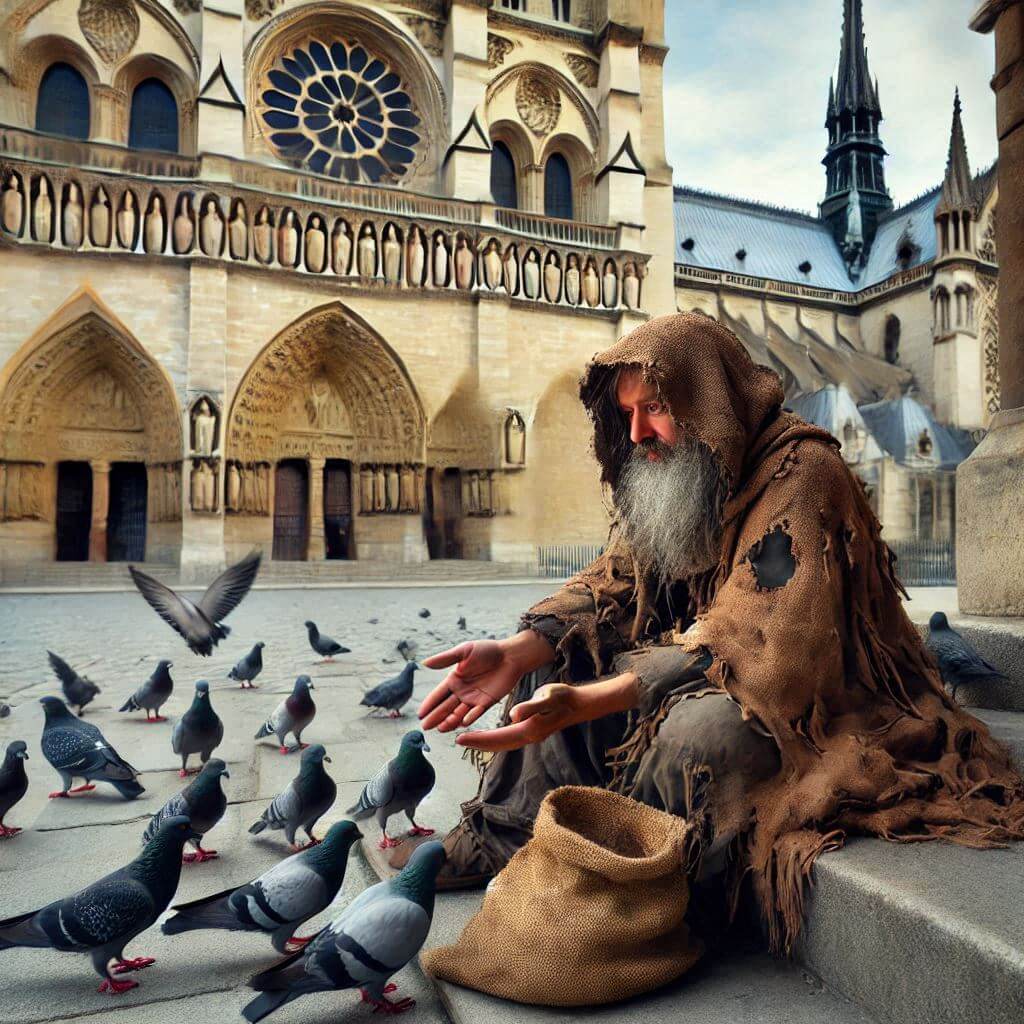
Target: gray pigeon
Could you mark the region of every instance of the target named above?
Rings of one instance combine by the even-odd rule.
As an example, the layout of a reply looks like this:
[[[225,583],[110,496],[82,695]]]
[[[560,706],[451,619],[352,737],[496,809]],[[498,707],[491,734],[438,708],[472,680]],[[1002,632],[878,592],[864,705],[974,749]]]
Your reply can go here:
[[[50,696],[39,699],[46,715],[41,740],[41,748],[44,756],[61,777],[64,789],[48,794],[52,798],[67,798],[73,793],[95,790],[92,780],[108,782],[126,799],[134,799],[146,790],[136,781],[138,772],[115,751],[96,726],[75,718],[61,699]],[[75,777],[86,779],[85,784],[72,790],[71,783]]]
[[[390,838],[387,833],[387,823],[390,817],[403,811],[413,826],[408,835],[413,836],[432,835],[435,830],[417,825],[414,818],[417,807],[433,788],[435,780],[435,770],[422,752],[430,750],[421,731],[414,729],[403,736],[398,754],[384,765],[365,786],[357,803],[347,811],[357,822],[375,815],[383,835],[378,845],[382,849],[398,846],[401,840]]]
[[[162,931],[166,934],[175,934],[200,929],[220,929],[232,931],[261,931],[270,935],[274,950],[283,955],[305,946],[311,938],[292,938],[295,930],[305,921],[319,914],[330,905],[340,890],[344,879],[351,846],[363,836],[357,826],[348,819],[332,824],[322,843],[289,856],[249,883],[197,900],[172,907],[178,913],[163,922]]]
[[[285,700],[281,702],[268,719],[255,734],[255,739],[260,739],[275,733],[277,738],[281,755],[305,749],[307,745],[301,742],[301,733],[312,721],[316,713],[316,706],[308,692],[314,687],[309,675],[299,675],[295,681],[292,692]],[[295,735],[296,746],[290,748],[285,745],[285,737],[290,731]]]
[[[196,683],[194,698],[192,704],[175,726],[172,735],[172,751],[181,756],[182,766],[179,772],[181,778],[199,770],[199,768],[188,770],[187,765],[188,757],[194,753],[199,753],[202,764],[207,762],[213,751],[221,742],[224,732],[224,725],[213,709],[209,697],[209,685],[207,681],[201,680]]]
[[[418,616],[425,619],[430,617],[430,613],[429,609],[424,607],[418,612]]]
[[[190,650],[199,655],[209,656],[218,642],[229,634],[230,629],[220,622],[244,599],[255,579],[262,558],[259,552],[254,552],[218,576],[205,592],[197,604],[181,596],[161,582],[131,566],[129,572],[142,595],[155,611],[177,632],[184,638]]]
[[[205,764],[196,779],[169,800],[152,817],[143,834],[143,844],[150,842],[164,821],[172,817],[184,815],[189,818],[196,837],[190,841],[195,849],[194,853],[185,854],[183,858],[186,863],[201,863],[217,857],[217,850],[201,848],[201,837],[211,830],[223,818],[227,805],[227,799],[221,787],[221,778],[230,778],[225,762],[218,758],[211,758]]]
[[[0,719],[5,718],[10,716],[12,709],[10,705],[4,702],[0,702]]]
[[[303,751],[299,774],[271,803],[259,819],[249,829],[250,833],[256,835],[268,828],[275,830],[284,829],[286,838],[293,849],[301,849],[295,843],[295,834],[301,827],[310,839],[308,846],[314,846],[321,842],[314,837],[312,831],[317,821],[334,803],[337,790],[335,782],[323,767],[323,762],[332,762],[322,745],[316,744]]]
[[[180,877],[182,847],[194,834],[188,819],[179,815],[166,820],[155,837],[132,862],[95,882],[75,894],[56,901],[38,910],[0,921],[0,950],[19,947],[50,948],[62,951],[89,953],[95,970],[104,980],[97,991],[117,994],[136,987],[138,983],[131,980],[120,980],[114,976],[148,967],[156,961],[148,956],[125,961],[124,948],[129,942],[156,922],[171,902]]]
[[[374,1005],[374,1012],[401,1013],[415,1005],[412,999],[389,1000],[387,996],[397,988],[388,981],[417,955],[426,940],[432,923],[437,875],[446,858],[443,843],[432,841],[418,847],[400,874],[366,889],[308,944],[303,952],[294,954],[252,978],[249,985],[262,993],[241,1010],[246,1020],[254,1024],[287,1003],[311,992],[360,989],[362,1001]]]
[[[978,654],[949,623],[944,612],[934,612],[929,621],[929,633],[925,643],[938,662],[943,681],[951,686],[951,697],[955,702],[957,689],[962,685],[987,682],[995,680],[1004,681],[1007,677]]]
[[[4,825],[3,818],[24,796],[28,787],[28,779],[23,761],[28,760],[27,747],[24,741],[16,740],[8,745],[4,760],[0,766],[0,839],[10,838],[21,832],[22,828]]]
[[[466,617],[460,616],[457,620],[457,628],[464,631],[467,629]]]
[[[52,652],[48,651],[48,657],[51,667],[61,683],[65,698],[68,704],[76,707],[79,718],[83,715],[84,707],[90,703],[101,690],[97,685],[87,678],[79,675],[62,659]]]
[[[330,637],[320,633],[315,623],[308,620],[304,623],[307,629],[309,642],[314,651],[322,656],[324,661],[332,661],[335,654],[350,653],[350,649],[346,648]]]
[[[173,689],[173,681],[169,671],[173,663],[168,660],[160,660],[148,680],[140,686],[119,710],[120,712],[146,710],[146,722],[163,722],[167,719],[159,714],[159,709],[171,696]]]
[[[415,661],[408,661],[400,674],[381,683],[367,692],[359,703],[374,710],[387,710],[390,717],[401,717],[401,709],[411,698],[414,686],[414,673],[419,667]]]
[[[266,646],[264,642],[258,642],[247,655],[238,662],[228,673],[228,678],[240,681],[241,688],[257,688],[253,682],[263,669],[262,650]]]

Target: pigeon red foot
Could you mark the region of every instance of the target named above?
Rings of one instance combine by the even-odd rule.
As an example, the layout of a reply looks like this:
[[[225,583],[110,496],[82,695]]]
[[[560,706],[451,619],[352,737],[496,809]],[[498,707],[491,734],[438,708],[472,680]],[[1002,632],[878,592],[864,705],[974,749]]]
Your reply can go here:
[[[311,848],[320,845],[323,840],[312,838],[307,843],[303,844],[291,843],[291,849],[295,852],[300,852]]]
[[[73,788],[66,791],[58,791],[48,794],[50,799],[61,798],[70,798],[70,795],[75,793],[90,792],[96,789],[95,785],[86,783],[78,787]]]
[[[296,952],[302,949],[315,938],[315,935],[306,937],[293,937],[285,942],[285,951],[288,953]]]
[[[191,775],[199,773],[200,769],[201,768],[195,767],[187,769],[183,768],[179,770],[178,774],[180,778],[184,778]]]
[[[372,1004],[374,1008],[373,1013],[383,1013],[387,1015],[396,1015],[401,1014],[415,1007],[415,1000],[407,997],[393,1001],[386,998],[378,1000],[367,994],[365,990],[360,988],[361,1002]],[[385,995],[389,994],[397,990],[397,985],[393,983],[387,985],[383,991]]]
[[[401,840],[389,837],[385,832],[378,844],[378,849],[389,849],[401,845]]]
[[[166,722],[167,718],[158,714],[150,718],[148,711],[147,713],[146,722],[151,723],[155,723]]]
[[[203,849],[200,846],[196,851],[183,854],[183,863],[201,863],[218,858],[218,854],[216,850]]]
[[[435,829],[421,826],[415,826],[408,831],[407,835],[412,836],[429,836],[435,834]]]
[[[96,990],[101,993],[108,992],[112,995],[121,994],[139,986],[139,982],[129,979],[122,980],[111,978],[106,978]]]
[[[389,718],[396,718],[405,717],[401,711],[397,710],[393,710],[389,712]]]
[[[121,974],[144,969],[150,966],[156,962],[155,958],[145,957],[140,957],[129,960],[123,960],[116,962],[113,968],[113,973]]]
[[[0,823],[0,839],[4,839],[11,838],[22,832],[22,828],[18,827],[12,827],[6,826]]]

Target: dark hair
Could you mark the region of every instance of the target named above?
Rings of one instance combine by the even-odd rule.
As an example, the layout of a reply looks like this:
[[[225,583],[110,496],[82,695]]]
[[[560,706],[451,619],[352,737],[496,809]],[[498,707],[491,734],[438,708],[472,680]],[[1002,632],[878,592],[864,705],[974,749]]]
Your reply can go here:
[[[623,412],[618,403],[616,386],[619,372],[624,369],[642,369],[638,364],[621,364],[614,366],[592,366],[581,386],[581,398],[594,425],[593,451],[601,467],[601,481],[611,486],[613,490],[617,487],[622,470],[632,454],[632,445]]]

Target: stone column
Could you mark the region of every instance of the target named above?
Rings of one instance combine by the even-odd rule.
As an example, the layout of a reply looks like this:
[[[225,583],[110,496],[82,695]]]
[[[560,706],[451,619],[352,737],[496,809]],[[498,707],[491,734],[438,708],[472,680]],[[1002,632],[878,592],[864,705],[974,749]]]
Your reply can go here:
[[[325,458],[312,458],[308,459],[309,471],[309,537],[307,555],[308,561],[320,561],[326,558],[325,532],[323,509],[323,485]]]
[[[986,0],[970,22],[972,30],[995,35],[995,74],[990,83],[996,94],[999,193],[996,238],[998,263],[999,359],[1001,409],[992,419],[987,436],[957,471],[957,563],[959,608],[965,614],[1024,616],[1024,532],[1021,527],[1024,504],[1024,3],[1020,0]]]
[[[490,144],[480,120],[489,72],[487,57],[487,0],[451,0],[445,34],[444,53],[446,77],[446,94],[449,105],[449,140],[453,143],[446,156],[443,171],[445,189],[450,196],[475,201],[490,201]]]
[[[90,460],[92,475],[92,517],[89,544],[89,561],[106,562],[107,554],[107,533],[109,506],[110,462],[102,460]]]

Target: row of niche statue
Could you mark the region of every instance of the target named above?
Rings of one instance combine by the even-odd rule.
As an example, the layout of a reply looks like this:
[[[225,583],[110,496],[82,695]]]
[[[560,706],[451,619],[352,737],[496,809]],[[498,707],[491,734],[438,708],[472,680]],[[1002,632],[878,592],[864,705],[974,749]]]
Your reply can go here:
[[[323,273],[329,266],[336,275],[373,279],[382,276],[387,283],[421,287],[469,289],[475,287],[575,306],[617,308],[620,303],[620,281],[616,261],[607,257],[599,274],[597,258],[568,254],[564,268],[559,253],[549,250],[543,260],[532,247],[521,260],[514,243],[503,251],[497,239],[491,238],[479,256],[470,240],[461,232],[456,235],[453,254],[449,237],[437,231],[431,244],[418,224],[410,227],[404,245],[398,227],[386,223],[379,248],[375,226],[364,222],[354,247],[352,227],[339,217],[329,237],[325,219],[314,212],[304,230],[294,210],[284,210],[275,229],[269,208],[261,206],[251,232],[254,258],[267,265],[274,260],[275,235],[278,264],[291,269],[302,264],[308,272]],[[205,256],[222,257],[226,238],[231,259],[249,260],[249,227],[243,202],[234,199],[226,229],[219,202],[208,195],[201,202],[198,230],[199,249]],[[134,192],[124,190],[116,215],[112,215],[110,198],[103,186],[95,188],[88,213],[88,237],[94,247],[110,247],[112,227],[121,247],[134,251],[139,242],[140,218]],[[81,188],[71,181],[63,187],[60,214],[60,234],[63,245],[74,248],[82,245],[87,231]],[[167,247],[167,214],[161,193],[153,191],[141,220],[142,249],[149,254],[164,254]],[[197,234],[192,195],[180,193],[170,230],[172,252],[182,255],[193,252]],[[52,242],[55,228],[51,185],[46,176],[38,176],[32,210],[31,238],[41,242]],[[23,235],[25,203],[19,176],[11,171],[3,188],[2,215],[4,229],[16,237]],[[639,309],[642,268],[630,259],[622,266],[621,301],[628,309]]]
[[[494,514],[496,508],[494,475],[492,471],[462,471],[464,507],[467,515],[476,516],[488,516]]]
[[[359,507],[362,514],[419,512],[421,508],[420,496],[424,485],[424,468],[406,464],[362,465],[359,475]]]
[[[213,458],[192,458],[192,465],[190,483],[191,509],[196,512],[216,512],[218,508],[219,459]]]
[[[41,495],[43,464],[24,462],[0,462],[0,517],[4,520],[43,519]]]
[[[148,518],[150,522],[178,521],[181,517],[181,471],[179,463],[150,464],[147,468],[147,475],[149,483],[148,508]]]
[[[232,461],[227,464],[225,501],[227,510],[231,512],[261,515],[269,514],[269,490],[270,464],[265,462],[244,462]]]

